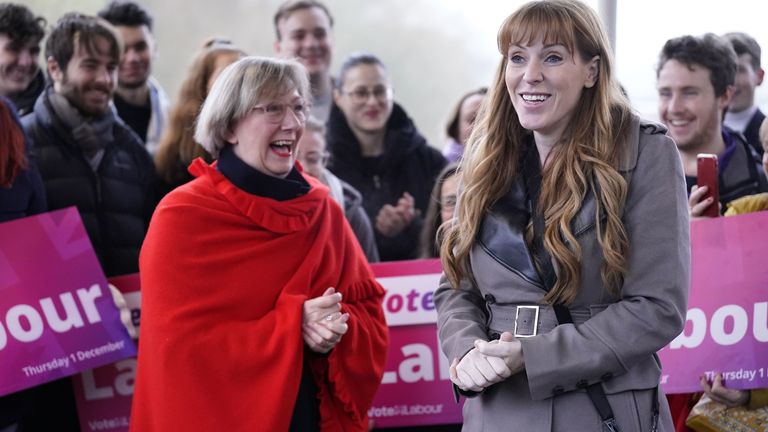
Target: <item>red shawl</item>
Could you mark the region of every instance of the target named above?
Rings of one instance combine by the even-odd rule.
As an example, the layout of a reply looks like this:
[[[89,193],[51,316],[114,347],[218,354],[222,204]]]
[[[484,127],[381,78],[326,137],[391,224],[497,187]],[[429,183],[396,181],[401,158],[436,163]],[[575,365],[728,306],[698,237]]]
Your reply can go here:
[[[198,178],[170,193],[159,205],[153,217],[140,256],[142,295],[142,323],[137,376],[131,421],[131,431],[287,431],[300,383],[304,352],[301,328],[303,301],[320,295],[330,286],[343,294],[343,311],[350,313],[348,332],[328,356],[311,354],[311,368],[318,387],[322,431],[367,431],[367,412],[383,373],[388,335],[381,304],[384,292],[373,275],[341,209],[330,199],[327,188],[305,175],[312,189],[302,197],[282,202],[251,195],[234,186],[214,168],[197,159],[189,170]]]

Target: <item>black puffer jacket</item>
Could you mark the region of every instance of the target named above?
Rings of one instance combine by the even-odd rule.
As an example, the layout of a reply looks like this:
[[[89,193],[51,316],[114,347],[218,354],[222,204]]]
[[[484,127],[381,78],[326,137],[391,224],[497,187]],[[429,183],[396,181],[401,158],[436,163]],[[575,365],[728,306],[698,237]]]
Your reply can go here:
[[[331,155],[330,171],[359,191],[363,197],[363,206],[374,227],[379,210],[386,204],[396,205],[398,201],[407,190],[414,198],[416,208],[420,213],[409,226],[399,235],[391,238],[382,236],[378,231],[374,230],[381,260],[386,261],[412,259],[418,256],[419,233],[423,224],[423,216],[428,208],[431,191],[436,177],[447,162],[439,151],[429,146],[425,139],[417,130],[413,122],[398,104],[394,104],[392,113],[386,125],[385,149],[383,154],[376,163],[372,164],[362,156],[360,146],[341,111],[336,105],[332,107],[328,123],[327,140]]]
[[[33,150],[45,186],[49,209],[54,210],[76,205],[105,274],[109,276],[138,272],[138,256],[156,201],[155,189],[157,184],[153,162],[139,139],[119,118],[115,118],[113,129],[114,142],[105,147],[105,153],[97,169],[93,170],[68,130],[53,112],[46,91],[36,101],[34,111],[22,119],[23,126],[33,141]]]

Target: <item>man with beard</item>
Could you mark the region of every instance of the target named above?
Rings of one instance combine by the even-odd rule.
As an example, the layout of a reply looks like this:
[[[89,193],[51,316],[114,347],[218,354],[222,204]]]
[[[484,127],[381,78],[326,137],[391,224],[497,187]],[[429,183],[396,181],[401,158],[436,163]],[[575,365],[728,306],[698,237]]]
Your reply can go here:
[[[153,162],[138,137],[115,114],[110,104],[116,85],[116,74],[122,48],[114,27],[102,19],[77,13],[68,13],[57,22],[46,40],[45,54],[49,84],[36,101],[33,112],[22,118],[23,127],[34,143],[34,152],[44,184],[50,211],[76,205],[106,277],[137,272],[139,251],[156,201],[154,189],[156,183]],[[80,431],[70,379],[63,379],[48,383],[38,388],[39,396],[35,406],[35,412],[25,430]]]
[[[277,39],[275,43],[275,53],[282,58],[292,58],[303,64],[309,73],[313,102],[311,115],[325,124],[328,119],[332,102],[333,79],[330,72],[333,43],[332,33],[333,19],[325,5],[315,0],[289,0],[280,6],[274,17],[274,23]]]
[[[711,197],[704,199],[707,192],[705,187],[697,188],[697,155],[703,152],[718,155],[718,170],[720,202],[723,212],[728,202],[743,196],[768,191],[768,183],[753,149],[739,134],[722,125],[723,112],[729,105],[733,96],[735,75],[737,71],[737,57],[729,42],[723,38],[713,34],[706,34],[700,37],[686,36],[668,40],[662,49],[657,70],[657,85],[659,97],[659,116],[669,130],[669,134],[675,141],[682,160],[689,192],[689,208],[691,217],[700,217],[708,206],[717,205]]]
[[[118,70],[118,86],[113,100],[119,116],[139,135],[151,155],[155,154],[168,117],[169,100],[157,81],[151,77],[152,64],[156,56],[156,43],[152,32],[153,26],[153,18],[143,7],[132,1],[114,0],[97,14],[115,27],[121,36],[124,46],[123,54]]]
[[[23,115],[31,111],[35,100],[45,86],[45,80],[38,64],[38,58],[40,50],[40,43],[44,35],[45,19],[35,15],[26,7],[18,4],[10,3],[0,3],[0,96],[8,97],[15,104],[19,114]]]
[[[88,234],[107,277],[137,272],[139,252],[155,202],[155,175],[152,160],[136,135],[113,112],[110,102],[115,89],[117,69],[122,48],[114,28],[103,19],[70,12],[57,22],[46,42],[45,51],[47,70],[52,86],[47,87],[36,101],[33,112],[22,119],[25,130],[33,140],[39,168],[44,181],[50,209],[77,206]]]
[[[756,151],[759,155],[763,155],[763,148],[760,141],[759,134],[760,126],[766,117],[755,103],[755,96],[756,88],[762,84],[765,72],[761,66],[761,48],[754,38],[742,32],[731,32],[723,36],[730,41],[737,55],[738,69],[735,80],[735,91],[724,120],[725,125],[743,134],[747,141]]]

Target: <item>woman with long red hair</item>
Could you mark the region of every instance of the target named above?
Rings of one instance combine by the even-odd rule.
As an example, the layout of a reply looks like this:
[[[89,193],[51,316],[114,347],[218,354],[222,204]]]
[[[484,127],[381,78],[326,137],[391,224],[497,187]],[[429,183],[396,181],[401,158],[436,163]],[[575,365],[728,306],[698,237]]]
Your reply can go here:
[[[46,202],[42,180],[36,167],[28,157],[29,147],[12,102],[5,98],[0,98],[0,222],[2,222],[43,212],[46,210]]]

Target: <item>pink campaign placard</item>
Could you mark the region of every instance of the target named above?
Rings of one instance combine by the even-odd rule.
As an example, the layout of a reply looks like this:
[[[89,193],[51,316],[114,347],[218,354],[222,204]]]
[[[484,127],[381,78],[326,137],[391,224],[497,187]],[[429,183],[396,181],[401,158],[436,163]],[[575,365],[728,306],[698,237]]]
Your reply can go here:
[[[700,221],[691,223],[692,262],[692,279],[685,331],[659,353],[663,366],[662,385],[666,393],[688,393],[700,391],[699,378],[703,373],[711,379],[716,372],[722,372],[727,386],[740,389],[768,387],[768,211],[746,215]]]
[[[371,265],[377,278],[387,291],[383,305],[390,332],[390,341],[383,379],[368,415],[378,427],[394,427],[462,423],[461,406],[453,398],[452,388],[448,372],[449,362],[439,348],[435,323],[437,318],[432,295],[438,284],[441,273],[440,260],[433,259],[376,264]]]
[[[112,432],[127,432],[129,428],[129,421],[135,382],[137,360],[135,356],[115,363],[99,367],[92,370],[86,371],[72,377],[73,386],[81,428],[85,432],[107,431]],[[138,332],[140,321],[140,282],[139,273],[111,278],[108,282],[118,288],[125,298],[127,307],[130,309],[133,323]]]
[[[62,210],[0,224],[0,371],[0,395],[24,389],[135,355],[136,349],[121,322],[105,279],[76,209],[69,208]]]

